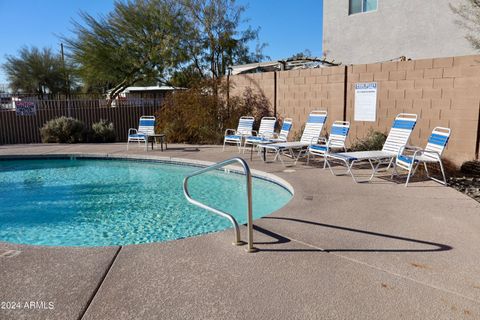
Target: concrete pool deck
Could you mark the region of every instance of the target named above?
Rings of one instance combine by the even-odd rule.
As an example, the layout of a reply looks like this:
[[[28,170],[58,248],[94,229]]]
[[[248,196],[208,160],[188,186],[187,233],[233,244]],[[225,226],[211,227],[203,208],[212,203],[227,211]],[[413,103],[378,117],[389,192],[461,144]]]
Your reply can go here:
[[[327,170],[302,164],[286,169],[278,163],[264,163],[255,156],[251,167],[277,176],[289,182],[295,190],[294,198],[282,209],[255,222],[255,246],[261,250],[253,255],[232,244],[232,230],[169,242],[117,247],[86,248],[44,247],[0,243],[0,319],[419,319],[480,319],[480,204],[455,190],[430,181],[413,183],[408,187],[377,177],[371,183],[355,184],[349,176],[335,177]],[[185,145],[170,145],[167,151],[150,151],[134,146],[127,152],[124,144],[94,144],[60,145],[0,145],[0,155],[72,154],[81,153],[182,158],[215,162],[239,155],[234,147],[223,153],[220,146],[198,146],[199,152],[184,151]],[[19,302],[21,307],[14,310],[7,308],[6,302]]]

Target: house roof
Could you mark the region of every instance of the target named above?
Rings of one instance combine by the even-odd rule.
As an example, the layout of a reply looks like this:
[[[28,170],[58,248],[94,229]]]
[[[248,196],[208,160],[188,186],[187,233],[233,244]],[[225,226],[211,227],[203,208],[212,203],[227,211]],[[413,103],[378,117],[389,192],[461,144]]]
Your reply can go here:
[[[329,61],[324,58],[306,57],[301,58],[272,61],[230,66],[229,67],[232,75],[248,73],[259,72],[264,72],[296,69],[317,68],[335,66],[340,65],[333,61]]]
[[[129,87],[128,87],[124,90],[121,92],[126,93],[143,91],[172,91],[181,88],[178,88],[170,86],[131,86]]]

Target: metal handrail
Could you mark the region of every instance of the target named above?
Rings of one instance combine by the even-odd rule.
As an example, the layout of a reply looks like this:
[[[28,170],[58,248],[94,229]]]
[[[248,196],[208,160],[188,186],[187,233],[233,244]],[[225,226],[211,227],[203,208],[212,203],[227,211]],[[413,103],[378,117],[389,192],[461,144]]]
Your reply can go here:
[[[192,198],[188,190],[188,181],[191,177],[199,175],[209,171],[216,170],[235,162],[241,163],[246,178],[247,206],[248,211],[247,213],[248,243],[247,252],[255,252],[258,250],[253,247],[253,224],[252,191],[252,175],[249,167],[247,163],[243,158],[235,157],[204,168],[186,176],[183,181],[183,189],[186,199],[193,204],[228,219],[232,224],[235,230],[235,238],[234,245],[242,245],[239,226],[235,218],[230,214],[215,208],[209,206]]]

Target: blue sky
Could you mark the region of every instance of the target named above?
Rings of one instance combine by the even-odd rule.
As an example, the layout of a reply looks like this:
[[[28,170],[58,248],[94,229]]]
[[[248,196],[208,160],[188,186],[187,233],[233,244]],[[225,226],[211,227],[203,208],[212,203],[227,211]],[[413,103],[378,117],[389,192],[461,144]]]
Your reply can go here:
[[[2,13],[0,21],[0,64],[5,63],[5,55],[15,55],[20,48],[24,46],[50,47],[54,50],[60,50],[60,42],[58,35],[70,35],[72,19],[79,20],[79,11],[85,11],[95,16],[107,13],[113,8],[113,1],[109,0],[0,0],[0,12]],[[309,49],[314,56],[322,56],[322,15],[323,0],[237,0],[239,4],[248,5],[243,17],[249,19],[248,24],[254,27],[260,27],[260,41],[268,44],[263,53],[274,59],[285,58],[295,53]],[[0,83],[6,83],[4,71],[0,69]]]

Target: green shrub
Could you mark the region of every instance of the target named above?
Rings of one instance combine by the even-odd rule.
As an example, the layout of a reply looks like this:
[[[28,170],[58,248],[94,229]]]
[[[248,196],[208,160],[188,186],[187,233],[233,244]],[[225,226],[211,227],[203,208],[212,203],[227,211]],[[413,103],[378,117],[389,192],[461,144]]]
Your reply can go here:
[[[370,129],[370,130],[365,138],[363,139],[358,140],[352,145],[351,150],[354,151],[361,151],[380,150],[382,149],[387,137],[386,134],[381,132]]]
[[[161,109],[156,115],[157,119],[157,132],[161,132],[167,135],[169,142],[199,144],[211,144],[222,143],[225,129],[229,128],[236,129],[240,117],[250,115],[256,118],[255,125],[258,127],[260,120],[263,116],[271,116],[268,99],[264,95],[255,93],[250,89],[245,90],[244,95],[231,97],[228,101],[224,92],[225,88],[220,86],[216,87],[204,83],[190,89],[176,92],[166,97]]]
[[[48,121],[40,130],[42,142],[47,143],[75,143],[80,142],[84,140],[84,126],[83,122],[73,118],[63,116],[58,118]]]
[[[89,133],[89,142],[104,143],[115,142],[116,136],[113,123],[106,120],[101,119],[99,122],[93,123],[91,129]]]

